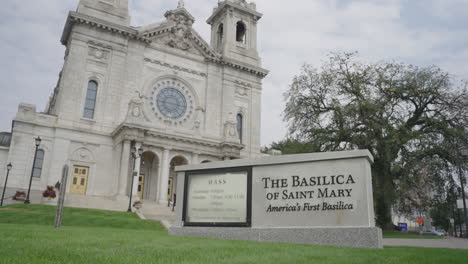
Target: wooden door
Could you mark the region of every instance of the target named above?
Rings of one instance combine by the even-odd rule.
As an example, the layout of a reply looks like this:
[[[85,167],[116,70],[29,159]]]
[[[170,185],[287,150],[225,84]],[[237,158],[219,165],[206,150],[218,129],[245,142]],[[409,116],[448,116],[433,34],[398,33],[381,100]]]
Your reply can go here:
[[[72,182],[70,192],[74,194],[85,195],[86,193],[88,179],[89,173],[89,167],[78,166],[74,166],[73,169],[72,178]]]
[[[141,200],[143,200],[144,188],[145,175],[144,174],[140,174],[138,184],[138,195]]]
[[[168,201],[172,201],[173,193],[174,178],[172,177],[169,178],[168,187]]]

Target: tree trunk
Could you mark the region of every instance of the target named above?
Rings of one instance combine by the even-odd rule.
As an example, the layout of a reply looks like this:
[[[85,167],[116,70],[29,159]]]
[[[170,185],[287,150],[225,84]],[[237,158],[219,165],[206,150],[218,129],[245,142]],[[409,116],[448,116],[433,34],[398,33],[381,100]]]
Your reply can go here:
[[[392,220],[392,211],[391,213],[394,191],[394,187],[392,182],[392,178],[390,172],[389,166],[380,162],[376,161],[372,169],[373,175],[374,202],[376,218],[376,225],[384,230],[393,230],[394,226]]]

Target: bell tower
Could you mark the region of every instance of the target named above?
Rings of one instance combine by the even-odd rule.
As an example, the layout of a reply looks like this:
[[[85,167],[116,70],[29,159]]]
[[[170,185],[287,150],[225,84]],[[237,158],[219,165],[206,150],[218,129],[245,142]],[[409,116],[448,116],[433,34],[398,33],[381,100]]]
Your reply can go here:
[[[225,0],[218,3],[218,6],[213,10],[213,14],[208,18],[207,23],[211,25],[211,46],[225,58],[232,59],[257,66],[261,66],[261,61],[257,49],[257,22],[263,15],[257,12],[255,3],[249,3],[245,0]]]
[[[128,26],[130,25],[130,19],[128,5],[128,0],[80,0],[77,10],[77,12],[101,19],[121,25]]]

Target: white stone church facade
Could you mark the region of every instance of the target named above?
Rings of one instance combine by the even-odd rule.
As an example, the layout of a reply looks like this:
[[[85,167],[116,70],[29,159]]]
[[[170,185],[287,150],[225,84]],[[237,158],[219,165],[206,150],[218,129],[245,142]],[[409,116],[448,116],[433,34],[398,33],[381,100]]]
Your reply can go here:
[[[143,155],[135,161],[135,169],[141,177],[134,177],[134,194],[138,193],[141,199],[165,204],[172,199],[170,187],[175,183],[174,166],[239,158],[254,158],[260,155],[260,129],[262,80],[268,73],[261,65],[261,60],[257,51],[257,21],[263,16],[256,11],[255,4],[240,0],[220,1],[207,21],[212,27],[210,45],[191,27],[195,20],[180,1],[177,8],[165,13],[166,21],[139,27],[131,27],[127,0],[80,0],[76,12],[70,12],[61,39],[66,48],[64,65],[56,87],[44,112],[38,112],[34,105],[21,104],[13,123],[11,133],[2,133],[0,141],[0,165],[3,169],[10,161],[13,165],[8,182],[8,190],[27,189],[32,169],[35,150],[34,138],[41,137],[32,183],[32,190],[39,192],[60,180],[63,166],[68,165],[71,171],[67,187],[70,199],[82,197],[99,197],[117,201],[129,198],[133,167],[132,148],[143,148]],[[5,177],[2,172],[0,179],[2,187]]]

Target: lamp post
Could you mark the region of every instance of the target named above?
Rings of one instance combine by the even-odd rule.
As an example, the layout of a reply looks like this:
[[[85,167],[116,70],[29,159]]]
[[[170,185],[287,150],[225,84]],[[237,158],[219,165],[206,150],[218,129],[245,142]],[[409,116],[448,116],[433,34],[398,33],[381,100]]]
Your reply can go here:
[[[464,220],[465,224],[465,237],[468,238],[468,219],[466,202],[465,197],[465,191],[464,187],[465,179],[462,168],[460,166],[459,169],[459,175],[461,187],[461,196],[463,203]],[[468,149],[461,149],[461,155],[465,157],[468,156]]]
[[[131,207],[133,192],[134,178],[136,175],[135,167],[137,156],[137,151],[135,146],[133,146],[131,150],[131,152],[133,159],[133,163],[131,181],[131,187],[130,191],[129,204],[127,212],[132,212]],[[138,157],[139,155],[140,159],[143,153],[143,148],[140,147],[138,150]]]
[[[13,167],[11,163],[10,162],[7,166],[7,172],[5,182],[3,189],[2,196],[0,202],[0,207],[3,206],[3,202],[6,189],[8,179],[10,171],[12,168]]]
[[[32,165],[31,173],[28,190],[26,199],[24,203],[25,204],[30,204],[30,193],[32,181],[37,155],[38,149],[40,145],[41,141],[41,139],[42,138],[39,137],[35,138],[35,147],[36,145],[35,152],[33,162],[33,167]]]
[[[465,226],[465,237],[467,237],[468,239],[468,222],[467,209],[465,197],[464,184],[465,179],[464,178],[463,171],[460,167],[459,169],[459,175],[461,187],[460,190],[461,194],[461,198],[463,202],[463,211]]]

